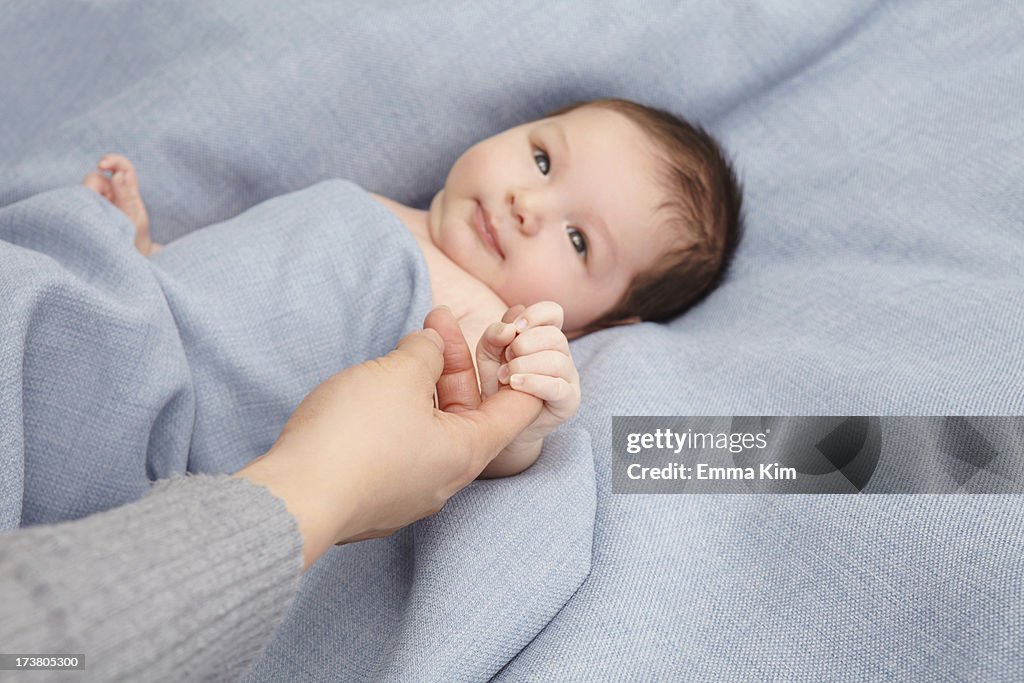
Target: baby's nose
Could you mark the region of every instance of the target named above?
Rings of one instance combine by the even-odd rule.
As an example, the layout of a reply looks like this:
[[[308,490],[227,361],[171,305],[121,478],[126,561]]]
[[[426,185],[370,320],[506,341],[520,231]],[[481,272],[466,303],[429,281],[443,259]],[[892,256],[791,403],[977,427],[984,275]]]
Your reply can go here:
[[[518,213],[517,216],[520,232],[527,236],[532,236],[540,232],[541,222],[537,214]]]
[[[513,217],[516,221],[520,232],[527,236],[531,236],[539,232],[542,222],[539,201],[535,194],[524,191],[510,193],[509,200]]]

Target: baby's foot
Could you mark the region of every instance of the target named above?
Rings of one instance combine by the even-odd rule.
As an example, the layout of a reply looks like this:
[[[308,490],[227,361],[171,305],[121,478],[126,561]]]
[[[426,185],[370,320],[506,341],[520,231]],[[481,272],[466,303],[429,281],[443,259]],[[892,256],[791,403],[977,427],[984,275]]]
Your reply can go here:
[[[138,230],[148,233],[149,229],[148,215],[138,189],[137,176],[133,165],[126,157],[116,154],[106,154],[96,166],[102,172],[110,172],[109,176],[99,172],[91,172],[83,179],[83,184],[105,197],[132,220]]]
[[[103,156],[97,166],[100,172],[92,171],[83,180],[83,184],[107,199],[126,215],[136,227],[136,245],[141,252],[148,255],[160,248],[151,241],[148,215],[139,191],[137,177],[133,164],[124,156],[111,153]]]

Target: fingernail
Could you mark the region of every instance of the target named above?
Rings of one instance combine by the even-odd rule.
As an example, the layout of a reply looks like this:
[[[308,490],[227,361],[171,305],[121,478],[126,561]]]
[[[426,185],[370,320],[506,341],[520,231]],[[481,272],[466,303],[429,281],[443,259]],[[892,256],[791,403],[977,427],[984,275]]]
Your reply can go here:
[[[498,379],[503,381],[508,379],[510,372],[508,365],[501,365],[497,372]]]
[[[511,377],[510,381],[510,385],[515,387],[519,387],[523,385],[524,381],[524,377],[520,374],[516,374]]]
[[[505,351],[505,357],[506,361],[510,361],[516,356],[513,352],[510,347],[507,347]]]
[[[441,304],[443,305],[438,305],[436,308],[442,309],[447,311],[450,312],[451,312],[451,310],[449,306],[445,305]]]
[[[521,332],[526,330],[528,324],[526,318],[519,318],[515,323],[516,329]]]

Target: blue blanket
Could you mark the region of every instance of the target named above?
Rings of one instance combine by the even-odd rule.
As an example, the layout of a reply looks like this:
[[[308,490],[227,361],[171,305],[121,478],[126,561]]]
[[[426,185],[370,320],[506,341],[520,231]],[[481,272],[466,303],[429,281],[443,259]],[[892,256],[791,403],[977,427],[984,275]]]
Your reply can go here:
[[[170,241],[332,176],[424,208],[457,156],[475,141],[578,99],[618,95],[676,110],[711,128],[734,154],[746,187],[748,230],[729,280],[697,309],[671,324],[606,330],[573,343],[585,394],[579,415],[549,439],[539,463],[519,478],[475,484],[432,519],[388,539],[333,550],[308,575],[288,620],[249,675],[252,680],[904,680],[1024,678],[1020,614],[1024,611],[1024,514],[1019,496],[642,496],[611,493],[611,415],[1024,414],[1024,240],[1021,223],[1024,176],[1024,24],[1014,3],[901,3],[595,2],[551,0],[541,3],[342,3],[223,0],[171,4],[37,0],[8,7],[0,26],[1,73],[0,136],[0,207],[78,181],[105,151],[120,151],[135,161],[158,241]],[[17,372],[25,332],[54,321],[40,314],[29,323],[36,256],[19,266],[5,260],[0,290],[17,318],[0,347],[5,394],[33,381]],[[9,521],[19,499],[22,414],[0,413],[5,463],[3,498]],[[145,344],[124,341],[122,362],[103,376],[145,365],[153,348],[173,347],[157,319]],[[173,383],[169,374],[119,397],[118,411]],[[952,444],[938,436],[901,449],[910,456]],[[83,343],[68,360],[88,369],[94,347]],[[178,265],[176,278],[209,270],[197,263]],[[62,328],[47,342],[57,354],[67,342]],[[246,380],[270,369],[249,366]]]
[[[354,363],[386,353],[403,334],[419,327],[430,305],[429,280],[419,247],[399,220],[361,189],[344,181],[327,181],[256,206],[235,218],[172,242],[150,261],[134,251],[132,223],[104,199],[82,187],[53,190],[0,209],[0,290],[0,314],[5,323],[0,402],[5,446],[0,451],[4,487],[0,505],[2,528],[72,519],[138,498],[153,480],[186,472],[233,472],[270,446],[302,397],[330,375]]]

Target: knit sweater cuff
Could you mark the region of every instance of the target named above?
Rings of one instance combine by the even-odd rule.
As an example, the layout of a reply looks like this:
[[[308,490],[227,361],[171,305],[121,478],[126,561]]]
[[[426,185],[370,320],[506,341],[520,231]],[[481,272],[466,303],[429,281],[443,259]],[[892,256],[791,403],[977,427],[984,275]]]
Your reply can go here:
[[[194,475],[160,481],[138,502],[72,522],[20,530],[2,542],[0,577],[11,578],[21,599],[15,628],[0,627],[0,638],[7,652],[82,652],[92,677],[140,680],[235,678],[247,669],[267,644],[298,590],[302,567],[302,540],[295,520],[271,492],[244,479],[221,476]]]

